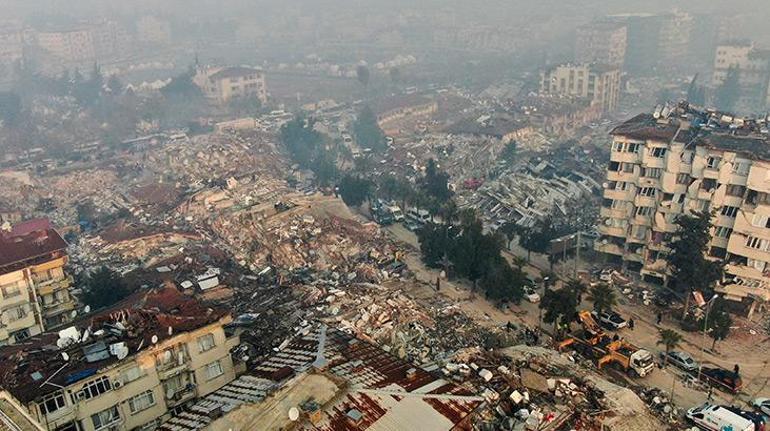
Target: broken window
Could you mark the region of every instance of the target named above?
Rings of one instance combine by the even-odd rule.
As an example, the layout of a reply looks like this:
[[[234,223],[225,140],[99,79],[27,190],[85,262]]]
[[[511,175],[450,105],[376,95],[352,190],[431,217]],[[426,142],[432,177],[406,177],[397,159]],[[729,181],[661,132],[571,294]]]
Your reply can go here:
[[[749,162],[740,162],[736,161],[733,165],[733,173],[744,176],[748,175],[750,166]]]
[[[42,399],[38,404],[40,410],[43,414],[47,415],[56,411],[66,406],[66,401],[63,392],[58,391],[51,394],[45,395]]]
[[[654,197],[656,193],[656,189],[653,187],[644,187],[640,189],[639,194],[639,195],[647,197]]]
[[[638,207],[637,210],[636,215],[639,216],[643,216],[648,217],[652,215],[655,211],[655,208],[651,207],[644,206],[642,207]]]
[[[628,163],[622,163],[621,166],[622,171],[625,173],[633,173],[634,171],[634,164]]]
[[[741,197],[744,195],[746,188],[745,186],[737,185],[729,184],[731,185],[727,185],[726,192],[726,194],[730,196]]]
[[[91,416],[92,422],[95,430],[100,430],[111,426],[120,421],[120,416],[116,405],[111,407]]]
[[[225,373],[219,360],[213,362],[206,365],[206,375],[208,380],[213,379]]]
[[[723,226],[717,226],[715,230],[714,236],[716,237],[723,238],[728,238],[732,232],[732,228],[727,227]]]
[[[664,158],[667,151],[667,148],[663,147],[654,147],[650,149],[650,156],[654,157],[655,158]]]
[[[86,400],[97,397],[103,393],[110,391],[112,387],[111,383],[108,377],[102,376],[85,384],[81,390],[73,394],[73,402],[84,399]]]
[[[707,168],[713,169],[717,169],[721,161],[721,158],[713,156],[708,156],[706,164]]]
[[[644,167],[646,168],[642,168],[642,177],[644,177],[656,179],[660,178],[662,171],[660,168],[650,168]]]
[[[701,189],[709,192],[715,189],[717,185],[716,179],[712,179],[708,178],[710,179],[704,179],[701,184]]]
[[[678,173],[677,176],[676,180],[677,184],[682,184],[686,185],[690,183],[690,178],[689,174],[685,173]]]

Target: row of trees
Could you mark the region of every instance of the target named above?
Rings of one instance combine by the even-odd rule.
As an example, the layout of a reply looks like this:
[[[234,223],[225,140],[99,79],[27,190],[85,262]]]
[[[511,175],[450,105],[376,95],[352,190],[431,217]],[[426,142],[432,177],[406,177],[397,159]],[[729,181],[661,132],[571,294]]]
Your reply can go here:
[[[313,171],[319,184],[325,186],[332,184],[338,176],[338,171],[336,161],[336,156],[327,146],[327,142],[323,135],[314,128],[315,124],[314,119],[299,115],[282,126],[279,136],[281,141],[294,161],[303,169],[309,169]]]

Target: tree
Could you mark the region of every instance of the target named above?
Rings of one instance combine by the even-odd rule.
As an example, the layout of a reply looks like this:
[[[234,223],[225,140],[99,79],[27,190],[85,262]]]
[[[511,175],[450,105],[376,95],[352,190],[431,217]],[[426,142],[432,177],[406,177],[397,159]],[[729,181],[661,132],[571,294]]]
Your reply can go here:
[[[193,82],[194,70],[190,69],[182,74],[172,77],[168,84],[167,84],[159,90],[163,96],[167,98],[196,99],[202,99],[203,95],[201,89]]]
[[[572,292],[575,296],[577,304],[580,304],[583,295],[588,289],[587,285],[581,280],[577,279],[569,279],[566,284],[566,288]]]
[[[687,92],[687,99],[689,103],[699,106],[704,106],[706,102],[705,97],[705,87],[697,85],[698,73],[693,78],[689,85]]]
[[[547,290],[540,303],[539,307],[544,310],[543,321],[547,323],[553,323],[555,329],[558,324],[569,325],[572,321],[577,311],[577,304],[575,295],[569,289],[560,289],[556,290]]]
[[[609,285],[604,283],[600,283],[590,288],[588,299],[593,302],[593,309],[599,312],[611,310],[617,303],[617,298],[615,290]]]
[[[358,115],[353,125],[353,129],[357,144],[363,148],[367,148],[379,153],[385,151],[387,147],[385,136],[378,123],[375,115],[369,106],[364,106]]]
[[[492,266],[480,279],[479,285],[489,298],[499,303],[509,301],[518,304],[524,296],[524,285],[528,283],[526,276],[519,268],[513,268],[504,261]]]
[[[123,89],[123,85],[119,78],[115,75],[111,75],[107,81],[107,87],[112,95],[120,95]]]
[[[318,131],[314,130],[315,120],[299,115],[282,126],[279,133],[280,139],[289,152],[292,158],[301,168],[306,169],[310,167],[316,156],[321,149],[323,142],[323,137]]]
[[[359,206],[367,199],[370,193],[372,184],[368,180],[356,176],[346,175],[341,179],[339,187],[341,196],[344,202],[349,206]]]
[[[126,297],[131,293],[130,289],[126,286],[120,275],[106,267],[103,266],[94,272],[89,274],[81,274],[81,280],[83,291],[81,301],[95,309],[106,307],[114,304]]]
[[[688,312],[692,291],[700,291],[706,294],[712,291],[714,283],[721,278],[722,268],[722,263],[709,260],[705,258],[710,240],[711,214],[704,212],[697,212],[692,215],[683,214],[676,219],[677,231],[673,240],[669,245],[671,251],[667,257],[667,261],[674,286],[679,295],[685,297],[685,308],[683,318]]]
[[[370,72],[367,66],[363,64],[359,64],[356,69],[356,75],[359,82],[367,89],[369,83],[370,77]]]
[[[665,354],[664,358],[663,367],[667,366],[669,352],[679,346],[683,338],[679,333],[673,330],[669,329],[661,329],[659,332],[659,337],[656,344],[665,346]]]
[[[450,226],[431,223],[427,223],[417,231],[417,235],[420,246],[422,259],[429,267],[439,267],[444,257],[454,249],[454,231],[450,230]]]
[[[510,164],[514,161],[516,156],[517,150],[517,143],[514,141],[510,141],[512,142],[507,143],[503,149],[500,154],[500,158]]]
[[[541,253],[545,253],[548,249],[550,245],[550,241],[555,235],[552,223],[550,219],[541,219],[531,228],[519,226],[518,235],[519,233],[519,245],[527,251],[527,261],[530,262],[531,252]]]
[[[507,221],[497,230],[501,233],[506,237],[507,241],[507,249],[510,250],[512,242],[516,237],[518,230],[518,226],[513,222]]]
[[[448,187],[448,183],[449,175],[446,173],[440,170],[434,159],[430,158],[428,161],[425,171],[425,175],[422,180],[422,187],[426,194],[437,199],[439,202],[443,202],[450,198],[452,194]]]
[[[709,319],[706,323],[706,326],[713,341],[712,346],[712,350],[715,348],[716,342],[726,339],[730,332],[730,328],[732,325],[732,319],[729,313],[726,309],[726,304],[724,299],[718,298],[712,306],[712,309],[709,314]]]
[[[454,224],[458,219],[460,213],[456,203],[451,199],[445,202],[440,207],[438,211],[438,215],[440,215],[442,219],[445,224]]]
[[[740,97],[739,70],[735,67],[730,67],[724,80],[721,85],[717,88],[715,98],[716,98],[715,102],[718,109],[729,111],[734,110],[736,103]]]
[[[22,110],[21,98],[17,93],[11,92],[0,92],[0,125],[7,125],[9,126],[17,124],[18,120],[20,119]]]
[[[228,103],[228,107],[236,116],[247,116],[252,117],[260,114],[262,107],[261,99],[254,95],[238,97],[232,98]]]

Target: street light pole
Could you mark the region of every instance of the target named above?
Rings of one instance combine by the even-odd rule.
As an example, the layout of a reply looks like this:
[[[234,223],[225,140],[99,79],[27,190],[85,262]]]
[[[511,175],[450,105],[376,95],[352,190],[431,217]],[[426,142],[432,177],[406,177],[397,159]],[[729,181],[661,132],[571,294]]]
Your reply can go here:
[[[717,299],[719,295],[715,294],[709,301],[707,304],[703,327],[701,347],[701,362],[699,363],[698,374],[698,381],[700,381],[703,362],[705,359],[705,348],[706,334],[708,322],[709,313],[710,313],[713,302]]]
[[[547,285],[549,279],[548,275],[542,279],[543,285],[543,294],[541,298],[541,305],[544,298]],[[538,306],[539,312],[539,322],[538,326],[541,331],[542,331],[542,307]]]

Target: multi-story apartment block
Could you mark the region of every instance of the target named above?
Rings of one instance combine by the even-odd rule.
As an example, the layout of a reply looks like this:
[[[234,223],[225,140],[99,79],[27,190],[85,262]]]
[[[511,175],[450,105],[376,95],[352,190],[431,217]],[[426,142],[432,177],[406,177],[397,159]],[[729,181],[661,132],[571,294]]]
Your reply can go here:
[[[668,279],[667,244],[676,231],[676,217],[693,211],[713,211],[709,257],[726,261],[724,280],[717,289],[724,292],[728,298],[745,302],[747,306],[770,299],[770,167],[770,139],[767,119],[756,120],[740,118],[718,112],[697,110],[683,102],[675,106],[658,107],[653,114],[640,114],[612,130],[613,142],[601,209],[600,238],[596,241],[595,249],[621,263],[629,270],[639,272],[644,279],[663,283]]]
[[[66,243],[58,233],[52,228],[46,219],[28,221],[12,226],[5,224],[5,229],[0,232],[0,306],[2,313],[0,320],[0,344],[15,343],[41,333],[43,330],[59,326],[71,320],[71,313],[75,306],[75,301],[68,290],[73,279],[65,272],[64,267],[67,262]]]
[[[57,61],[65,63],[74,63],[93,62],[96,58],[95,46],[92,32],[90,28],[85,27],[55,31],[41,31],[36,34],[37,46],[51,56]]]
[[[171,42],[171,26],[168,21],[152,16],[144,16],[136,22],[137,37],[139,41],[154,44],[166,44]]]
[[[579,63],[600,63],[618,67],[622,67],[625,61],[627,41],[627,29],[626,25],[621,23],[608,21],[599,21],[577,28],[575,47],[575,60]]]
[[[135,294],[110,309],[91,315],[56,333],[46,333],[29,338],[25,344],[0,348],[0,376],[3,388],[41,424],[48,430],[67,431],[132,430],[153,430],[185,406],[227,384],[236,377],[236,369],[229,350],[239,344],[239,337],[225,332],[224,326],[232,321],[228,310],[209,308],[171,286]]]
[[[721,86],[732,68],[738,75],[740,94],[735,108],[744,111],[764,111],[770,103],[770,50],[756,48],[750,41],[730,41],[721,43],[717,46],[713,69],[713,78],[712,82],[715,87]]]
[[[546,95],[555,95],[559,96],[584,98],[599,105],[604,113],[614,111],[618,106],[620,95],[620,70],[616,67],[604,65],[587,63],[578,65],[570,64],[558,65],[541,73],[540,88],[540,93]]]
[[[195,84],[199,87],[208,99],[220,104],[226,103],[234,98],[255,96],[263,103],[267,103],[267,91],[264,72],[259,69],[237,66],[239,67],[215,68],[199,68],[193,80]]]

